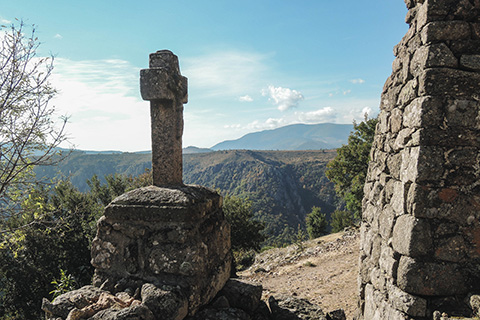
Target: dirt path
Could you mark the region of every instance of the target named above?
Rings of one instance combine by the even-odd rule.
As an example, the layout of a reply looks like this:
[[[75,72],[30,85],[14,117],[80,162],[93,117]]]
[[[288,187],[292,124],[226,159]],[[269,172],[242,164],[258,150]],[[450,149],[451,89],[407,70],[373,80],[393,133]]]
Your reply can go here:
[[[305,298],[314,303],[318,304],[326,312],[341,308],[345,310],[348,319],[352,319],[356,306],[357,293],[358,257],[358,233],[354,231],[338,233],[305,242],[302,248],[295,245],[285,248],[269,250],[257,256],[255,264],[248,270],[238,273],[241,278],[257,283],[262,283],[264,290],[263,295],[267,300],[269,295],[284,294],[293,295],[301,298]]]

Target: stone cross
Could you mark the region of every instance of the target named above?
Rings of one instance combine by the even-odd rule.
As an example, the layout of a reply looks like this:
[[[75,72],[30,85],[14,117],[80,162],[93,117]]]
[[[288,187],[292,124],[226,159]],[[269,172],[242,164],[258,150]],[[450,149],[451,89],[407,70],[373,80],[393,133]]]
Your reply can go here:
[[[144,69],[140,71],[140,88],[142,99],[150,101],[152,142],[152,161],[153,183],[156,186],[169,186],[182,185],[182,145],[183,123],[183,104],[188,102],[187,89],[187,78],[181,75],[179,67],[178,57],[168,50],[163,50],[150,54],[149,69]]]

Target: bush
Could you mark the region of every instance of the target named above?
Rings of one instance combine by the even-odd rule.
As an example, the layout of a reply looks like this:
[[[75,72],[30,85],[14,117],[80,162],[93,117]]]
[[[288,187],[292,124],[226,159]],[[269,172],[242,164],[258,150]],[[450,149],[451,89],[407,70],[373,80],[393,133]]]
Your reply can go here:
[[[326,234],[327,221],[324,213],[322,213],[320,208],[314,206],[311,213],[309,213],[306,217],[307,231],[309,235],[310,238],[313,239],[321,236]]]
[[[332,233],[335,233],[341,231],[345,228],[351,226],[353,223],[353,218],[351,214],[349,212],[345,211],[336,210],[331,216],[331,222],[330,224],[332,229]]]
[[[254,219],[253,218],[252,205],[250,201],[233,196],[225,196],[223,203],[223,211],[227,220],[231,226],[231,241],[232,249],[237,251],[242,250],[248,250],[252,249],[258,251],[260,248],[260,244],[266,239],[262,232],[264,228],[264,224]]]

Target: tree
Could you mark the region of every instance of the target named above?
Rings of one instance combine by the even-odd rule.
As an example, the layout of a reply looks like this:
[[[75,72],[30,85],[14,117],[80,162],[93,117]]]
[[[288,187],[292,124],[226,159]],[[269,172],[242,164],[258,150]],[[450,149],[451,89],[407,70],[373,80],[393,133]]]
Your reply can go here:
[[[332,229],[332,233],[335,233],[341,231],[345,228],[351,226],[353,223],[353,218],[350,212],[344,211],[336,210],[332,213],[331,218],[331,220],[330,225]]]
[[[42,315],[41,306],[42,298],[51,298],[51,293],[65,289],[66,283],[61,282],[68,278],[71,284],[76,283],[79,287],[91,283],[93,268],[90,263],[90,244],[95,232],[95,223],[102,209],[97,200],[89,194],[81,193],[68,182],[62,181],[53,189],[40,185],[32,189],[21,205],[22,214],[9,219],[12,231],[2,233],[0,240],[0,319],[40,319]]]
[[[66,118],[61,118],[61,124],[57,126],[54,119],[55,108],[50,105],[51,99],[55,96],[56,92],[49,81],[53,68],[53,57],[37,57],[37,50],[39,45],[34,26],[26,27],[24,23],[20,21],[17,25],[5,26],[0,27],[3,32],[0,36],[0,222],[9,218],[18,208],[19,196],[24,193],[35,180],[31,170],[33,166],[51,164],[57,161],[57,148],[66,138],[64,130]]]
[[[369,119],[365,116],[365,120],[358,124],[354,123],[354,131],[349,135],[347,144],[337,149],[337,155],[335,159],[330,162],[327,166],[326,176],[334,183],[336,192],[345,200],[347,208],[353,214],[356,219],[360,219],[361,213],[361,207],[363,196],[363,188],[365,181],[368,167],[370,150],[374,139],[375,129],[377,123],[377,119]]]
[[[307,231],[308,233],[310,238],[313,239],[321,236],[325,234],[326,234],[326,230],[327,224],[326,216],[325,214],[321,212],[321,208],[313,206],[312,210],[306,217]]]
[[[264,228],[263,223],[253,219],[252,205],[249,201],[233,196],[225,196],[223,203],[223,211],[227,220],[231,226],[231,242],[233,250],[247,250],[251,249],[256,250],[260,250],[260,244],[266,239],[262,232]]]

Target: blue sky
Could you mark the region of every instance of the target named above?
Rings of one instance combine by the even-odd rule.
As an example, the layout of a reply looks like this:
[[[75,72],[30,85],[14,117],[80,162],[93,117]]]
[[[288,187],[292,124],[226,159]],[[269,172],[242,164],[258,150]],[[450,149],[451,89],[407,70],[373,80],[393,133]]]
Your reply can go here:
[[[35,26],[41,43],[39,55],[55,54],[55,70],[51,80],[60,92],[54,103],[59,114],[71,116],[67,130],[74,145],[79,149],[137,151],[150,149],[149,103],[141,100],[139,89],[139,70],[148,67],[148,54],[161,49],[169,49],[179,56],[182,74],[189,78],[189,102],[185,106],[184,146],[210,147],[224,140],[238,138],[247,133],[297,123],[352,123],[353,119],[361,120],[365,111],[376,117],[383,84],[391,72],[392,50],[407,30],[405,3],[400,0],[338,0],[334,1],[318,0],[258,0],[228,1],[212,0],[138,1],[108,0],[60,1],[17,0],[3,2],[0,8],[0,19],[3,25],[14,21],[15,17]]]

